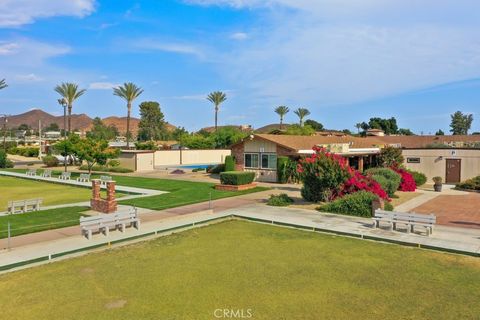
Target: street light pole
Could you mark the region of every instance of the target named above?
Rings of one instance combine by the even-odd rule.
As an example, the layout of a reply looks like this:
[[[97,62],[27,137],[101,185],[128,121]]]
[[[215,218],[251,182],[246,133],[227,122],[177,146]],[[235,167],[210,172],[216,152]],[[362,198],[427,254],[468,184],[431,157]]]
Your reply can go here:
[[[7,117],[9,117],[5,114],[2,114],[3,118],[4,118],[3,129],[3,148],[5,151],[6,153],[6,126],[8,121]]]

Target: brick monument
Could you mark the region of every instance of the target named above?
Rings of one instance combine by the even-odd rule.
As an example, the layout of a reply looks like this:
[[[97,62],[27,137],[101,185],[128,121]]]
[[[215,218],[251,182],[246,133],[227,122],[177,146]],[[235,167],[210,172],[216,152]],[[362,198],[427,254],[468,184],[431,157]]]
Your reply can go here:
[[[91,209],[98,212],[105,213],[114,213],[117,209],[117,202],[115,196],[115,181],[107,181],[106,184],[107,195],[106,199],[101,198],[100,193],[101,185],[101,181],[98,179],[92,179],[92,198],[90,202],[91,204]]]

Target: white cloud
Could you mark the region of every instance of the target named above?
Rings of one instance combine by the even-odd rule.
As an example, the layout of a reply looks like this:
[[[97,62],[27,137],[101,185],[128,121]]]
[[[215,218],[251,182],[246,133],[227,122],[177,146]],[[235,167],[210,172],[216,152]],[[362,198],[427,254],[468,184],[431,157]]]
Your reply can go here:
[[[136,49],[144,50],[149,51],[159,51],[175,53],[181,54],[194,55],[198,57],[202,57],[204,52],[196,46],[189,44],[182,43],[170,42],[154,39],[145,38],[130,42],[130,46]]]
[[[33,73],[29,73],[31,74],[26,74],[18,75],[14,78],[17,78],[15,79],[21,82],[34,82],[41,81],[44,79],[40,77]]]
[[[248,38],[248,34],[243,32],[237,32],[230,35],[230,37],[231,39],[240,41],[245,40]]]
[[[116,87],[120,86],[120,84],[116,84],[108,82],[94,82],[89,84],[89,89],[94,90],[110,90]]]
[[[2,0],[0,3],[0,27],[17,27],[23,25],[32,23],[37,19],[58,16],[68,16],[83,17],[94,12],[96,1],[94,0],[9,0]]]
[[[0,43],[0,55],[10,55],[15,53],[18,47],[18,44],[14,43]]]
[[[236,9],[261,7],[269,9],[258,11],[264,25],[261,33],[257,33],[254,39],[221,54],[219,70],[228,70],[226,76],[240,87],[243,96],[249,98],[251,103],[260,105],[282,103],[297,105],[318,106],[357,102],[480,76],[480,42],[478,38],[479,22],[474,13],[480,11],[480,2],[469,0],[448,1],[378,0],[188,0],[192,4],[229,6]],[[284,10],[285,6],[294,10]]]

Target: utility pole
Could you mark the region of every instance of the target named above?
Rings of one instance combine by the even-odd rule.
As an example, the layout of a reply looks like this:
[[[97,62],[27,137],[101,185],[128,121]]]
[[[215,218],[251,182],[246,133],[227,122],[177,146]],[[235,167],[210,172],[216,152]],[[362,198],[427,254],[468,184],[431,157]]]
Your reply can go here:
[[[38,123],[39,129],[38,128],[39,141],[39,158],[42,159],[42,135],[41,120],[39,120],[39,125]]]
[[[64,114],[64,143],[65,147],[64,154],[64,171],[67,172],[67,155],[66,144],[67,134],[66,136],[67,129],[66,131],[67,121],[66,112],[67,104],[64,98],[60,99],[58,99],[58,103],[63,106]]]
[[[0,115],[3,116],[4,120],[3,127],[3,148],[5,151],[6,153],[6,127],[8,120],[8,116],[5,114]]]

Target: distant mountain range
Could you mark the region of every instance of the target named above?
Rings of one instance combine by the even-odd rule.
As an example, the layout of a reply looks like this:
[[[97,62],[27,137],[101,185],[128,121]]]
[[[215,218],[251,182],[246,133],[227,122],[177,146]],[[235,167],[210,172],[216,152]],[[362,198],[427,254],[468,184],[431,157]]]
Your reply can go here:
[[[42,128],[48,127],[50,124],[55,123],[61,128],[63,128],[64,121],[63,116],[56,116],[48,113],[40,109],[34,109],[21,114],[9,116],[7,126],[9,128],[16,128],[23,124],[26,124],[34,129],[38,128],[40,119]],[[72,114],[71,119],[72,129],[84,132],[89,131],[92,125],[93,119],[85,114]],[[125,134],[126,130],[126,117],[121,117],[112,116],[101,119],[106,126],[115,125],[121,134]],[[130,127],[133,134],[136,135],[138,131],[138,126],[140,119],[132,117],[130,121]],[[170,124],[167,124],[167,129],[173,131],[176,127]]]

